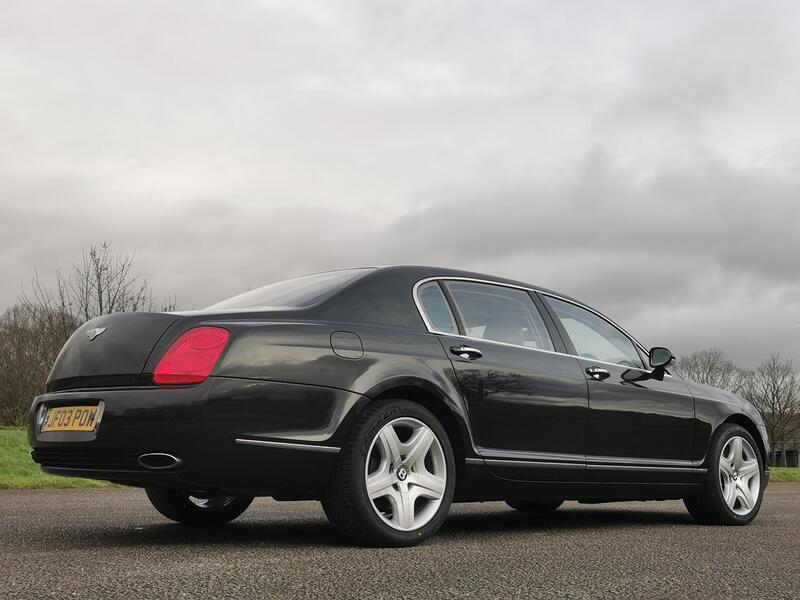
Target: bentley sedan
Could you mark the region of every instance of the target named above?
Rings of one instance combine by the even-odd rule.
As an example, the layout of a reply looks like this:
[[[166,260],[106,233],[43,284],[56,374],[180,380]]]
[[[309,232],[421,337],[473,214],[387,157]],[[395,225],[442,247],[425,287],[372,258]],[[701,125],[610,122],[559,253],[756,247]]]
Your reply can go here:
[[[257,495],[283,500],[319,500],[332,524],[358,544],[405,547],[423,541],[439,529],[452,502],[499,500],[520,511],[548,514],[568,499],[583,502],[680,499],[699,523],[747,525],[758,513],[768,478],[766,429],[756,409],[735,395],[688,381],[671,371],[673,353],[661,346],[647,350],[620,326],[583,302],[534,285],[473,273],[427,267],[397,266],[327,272],[271,284],[195,312],[113,314],[92,319],[71,335],[55,362],[42,395],[34,399],[30,413],[29,436],[33,457],[47,473],[94,478],[143,488],[154,507],[168,519],[193,526],[222,524],[238,517]]]

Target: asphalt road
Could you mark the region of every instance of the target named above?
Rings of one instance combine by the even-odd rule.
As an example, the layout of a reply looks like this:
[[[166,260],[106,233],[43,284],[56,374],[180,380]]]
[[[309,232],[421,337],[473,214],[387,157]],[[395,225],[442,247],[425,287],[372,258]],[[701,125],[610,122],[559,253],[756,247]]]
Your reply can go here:
[[[152,509],[141,490],[0,491],[0,598],[280,597],[477,597],[794,598],[800,597],[800,484],[771,484],[759,517],[748,527],[703,527],[693,524],[679,501],[593,505],[565,504],[555,515],[543,518],[516,513],[501,503],[456,505],[440,533],[421,547],[405,549],[370,549],[350,547],[330,528],[318,503],[280,503],[261,498],[234,524],[213,530],[193,530],[169,523]]]

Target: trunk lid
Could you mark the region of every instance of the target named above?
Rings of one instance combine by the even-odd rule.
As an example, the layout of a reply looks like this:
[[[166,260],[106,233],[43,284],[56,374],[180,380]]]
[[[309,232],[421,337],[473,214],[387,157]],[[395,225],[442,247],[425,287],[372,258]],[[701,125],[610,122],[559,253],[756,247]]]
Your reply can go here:
[[[118,313],[98,317],[89,321],[76,330],[61,349],[48,378],[47,389],[53,391],[84,387],[115,386],[125,386],[136,385],[151,353],[157,342],[172,324],[182,317],[178,315],[163,313]]]

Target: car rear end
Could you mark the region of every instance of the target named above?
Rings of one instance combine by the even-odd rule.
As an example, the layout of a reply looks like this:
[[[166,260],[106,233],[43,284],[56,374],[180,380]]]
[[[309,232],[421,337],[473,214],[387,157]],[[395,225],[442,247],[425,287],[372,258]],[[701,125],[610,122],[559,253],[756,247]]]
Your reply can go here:
[[[308,380],[318,373],[320,361],[338,360],[331,349],[331,327],[304,321],[299,311],[235,312],[129,313],[102,316],[85,324],[70,337],[53,366],[44,394],[34,399],[29,418],[29,437],[33,458],[47,473],[112,481],[135,486],[295,498],[314,498],[328,483],[336,457],[326,445],[360,395]]]
[[[57,358],[47,382],[45,393],[34,400],[30,413],[29,436],[34,460],[50,473],[145,484],[163,480],[175,485],[197,482],[198,433],[202,425],[202,409],[211,384],[207,379],[228,343],[229,331],[220,327],[195,327],[177,314],[155,313],[128,313],[102,316],[86,323],[72,335]]]
[[[323,273],[280,282],[242,294],[201,311],[185,313],[124,313],[102,316],[85,323],[66,342],[49,375],[44,394],[34,399],[29,418],[29,437],[33,457],[48,473],[93,478],[141,486],[306,499],[317,496],[331,477],[345,420],[351,418],[352,408],[366,401],[349,386],[369,364],[336,354],[336,319],[318,319],[326,301],[377,270],[370,268]]]

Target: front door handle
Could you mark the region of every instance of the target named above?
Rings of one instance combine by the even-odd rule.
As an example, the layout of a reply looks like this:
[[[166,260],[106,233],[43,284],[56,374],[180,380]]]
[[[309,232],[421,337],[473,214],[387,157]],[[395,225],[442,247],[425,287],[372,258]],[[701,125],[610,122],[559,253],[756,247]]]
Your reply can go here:
[[[481,351],[475,348],[463,345],[459,346],[450,346],[450,352],[458,356],[463,359],[472,360],[480,359],[483,355]]]
[[[610,376],[610,372],[606,369],[599,367],[594,366],[592,367],[588,367],[584,370],[591,378],[598,381],[606,379]]]

